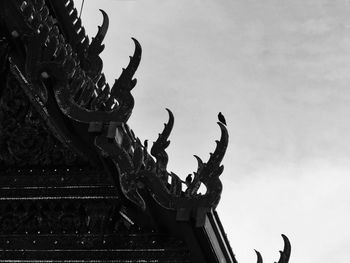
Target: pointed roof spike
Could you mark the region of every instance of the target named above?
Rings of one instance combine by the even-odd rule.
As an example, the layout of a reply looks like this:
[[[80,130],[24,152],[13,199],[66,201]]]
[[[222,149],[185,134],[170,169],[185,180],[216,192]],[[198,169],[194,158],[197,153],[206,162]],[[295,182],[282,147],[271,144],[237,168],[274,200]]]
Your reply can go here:
[[[192,155],[196,158],[197,162],[197,170],[198,171],[194,172],[195,177],[197,177],[202,169],[203,169],[204,165],[204,164],[201,158],[196,155]]]
[[[221,132],[221,137],[219,141],[217,143],[216,148],[213,154],[214,158],[215,157],[213,161],[216,160],[219,162],[221,162],[225,154],[228,144],[228,138],[229,140],[228,132],[226,127],[223,123],[219,122],[216,123],[219,125]],[[210,161],[211,160],[207,161],[210,162]]]
[[[108,16],[104,10],[100,9],[101,14],[102,12],[103,18],[102,25],[98,26],[98,30],[96,34],[92,39],[91,43],[88,48],[88,57],[92,57],[97,56],[103,51],[105,46],[102,43],[107,33],[109,25],[109,20]],[[86,38],[84,40],[88,39],[85,35],[85,29],[82,27],[80,27],[82,33],[78,33],[81,35]],[[82,23],[81,22],[79,18],[77,23],[76,26],[78,26]]]
[[[173,117],[173,115],[172,111],[168,108],[165,108],[166,110],[169,114],[170,115],[172,115]]]
[[[99,10],[103,16],[103,20],[102,25],[97,28],[99,28],[98,32],[96,36],[96,38],[98,37],[101,42],[102,42],[108,30],[109,26],[109,18],[107,14],[104,10],[100,9]]]
[[[288,263],[290,258],[291,250],[291,245],[289,239],[283,234],[281,234],[282,237],[284,242],[284,246],[283,251],[280,251],[280,258],[278,262],[279,263]]]
[[[130,91],[136,84],[136,83],[133,79],[133,77],[138,67],[141,60],[142,49],[141,46],[138,41],[134,38],[131,39],[134,41],[135,46],[135,50],[133,55],[130,59],[130,61],[127,67],[123,68],[122,72],[119,77],[115,82],[112,89],[112,93],[114,94],[119,93],[120,89]]]
[[[261,255],[259,251],[255,250],[254,250],[257,256],[257,263],[263,263],[263,260]]]
[[[151,149],[151,153],[154,157],[159,158],[157,159],[162,158],[164,163],[166,164],[168,158],[165,149],[169,146],[170,142],[168,139],[171,133],[174,123],[174,117],[172,113],[169,109],[166,109],[168,113],[169,117],[168,121],[164,126],[163,130],[159,135],[157,139],[154,143]]]
[[[169,117],[168,121],[165,126],[165,128],[163,132],[164,133],[162,134],[168,138],[172,130],[174,123],[174,116],[170,109],[166,108],[166,110],[168,113],[168,117]]]
[[[209,159],[201,172],[201,176],[208,177],[211,172],[214,168],[214,170],[220,167],[221,162],[224,157],[228,144],[228,138],[229,140],[228,132],[226,127],[223,123],[219,122],[217,124],[219,125],[221,132],[221,136],[220,140],[216,143],[216,147],[213,153],[210,153],[210,155]],[[222,172],[222,170],[218,170],[218,174],[215,175],[219,176]]]
[[[136,47],[135,51],[138,50],[140,51],[138,52],[141,52],[141,48],[142,49],[140,44],[136,38],[132,37],[131,38],[134,42]]]
[[[203,161],[202,160],[199,156],[195,155],[192,155],[197,159],[198,165],[203,165]]]

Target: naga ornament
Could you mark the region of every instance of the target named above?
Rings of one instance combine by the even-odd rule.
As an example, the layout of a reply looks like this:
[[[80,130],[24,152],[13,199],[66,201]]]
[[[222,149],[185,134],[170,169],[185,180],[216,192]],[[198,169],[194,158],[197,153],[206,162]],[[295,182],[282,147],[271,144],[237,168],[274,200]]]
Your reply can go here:
[[[108,30],[109,22],[107,14],[101,9],[103,21],[95,37],[90,41],[78,16],[72,0],[0,0],[1,33],[0,38],[0,72],[2,77],[7,74],[6,65],[34,106],[55,136],[78,154],[104,167],[114,178],[116,191],[136,208],[144,212],[149,211],[149,197],[163,210],[174,211],[177,221],[195,221],[195,227],[204,227],[207,213],[214,211],[219,202],[222,190],[220,178],[224,168],[221,164],[227,148],[229,137],[224,116],[219,112],[217,123],[221,132],[221,137],[216,143],[216,148],[205,163],[197,155],[198,169],[183,181],[177,174],[167,171],[168,157],[166,150],[170,143],[169,138],[174,124],[174,116],[168,108],[169,119],[149,152],[147,140],[142,144],[127,123],[134,106],[134,99],[131,93],[137,82],[134,75],[140,63],[142,51],[141,46],[137,40],[132,38],[135,45],[135,50],[127,66],[115,81],[112,87],[108,84],[102,71],[103,65],[100,55],[104,48],[103,41]],[[290,256],[290,245],[288,239],[283,235],[285,246],[278,263],[287,263]],[[199,189],[202,184],[207,188],[204,194],[199,193]],[[262,263],[261,255],[257,252],[258,263]],[[0,85],[0,97],[2,89]]]
[[[289,240],[286,236],[282,234],[282,236],[284,243],[284,247],[283,251],[280,251],[280,257],[278,261],[274,263],[288,263],[290,258],[291,250],[291,245]],[[255,250],[255,251],[257,255],[257,263],[263,263],[263,260],[261,255],[259,252]]]

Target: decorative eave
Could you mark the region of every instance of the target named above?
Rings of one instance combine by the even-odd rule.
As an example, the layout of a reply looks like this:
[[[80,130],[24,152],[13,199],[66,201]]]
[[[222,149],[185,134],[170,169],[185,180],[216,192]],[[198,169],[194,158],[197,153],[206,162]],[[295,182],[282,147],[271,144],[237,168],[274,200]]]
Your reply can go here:
[[[165,150],[170,143],[168,139],[174,123],[174,116],[168,108],[169,120],[149,152],[147,140],[142,144],[127,124],[134,105],[134,99],[131,93],[137,82],[134,75],[140,63],[142,51],[141,46],[134,37],[135,50],[128,65],[110,88],[102,71],[103,64],[99,55],[104,49],[103,41],[109,25],[107,14],[102,10],[103,22],[94,38],[90,41],[85,32],[72,0],[15,0],[11,1],[0,0],[1,33],[0,38],[0,70],[4,71],[2,62],[7,61],[11,72],[53,134],[63,143],[98,166],[102,166],[112,177],[120,195],[138,211],[154,219],[154,211],[167,217],[173,217],[175,224],[185,223],[191,227],[193,238],[197,238],[202,248],[209,244],[214,252],[217,262],[236,262],[222,227],[218,220],[215,210],[222,192],[222,184],[219,177],[223,171],[222,160],[225,154],[229,138],[224,117],[220,113],[218,123],[221,133],[221,137],[208,161],[204,163],[197,155],[198,166],[197,171],[183,181],[174,173],[167,170],[168,156]],[[286,246],[278,263],[287,263],[290,255],[289,241],[283,236]],[[198,190],[202,183],[206,186],[206,193],[200,194]],[[258,263],[262,262],[258,253]]]

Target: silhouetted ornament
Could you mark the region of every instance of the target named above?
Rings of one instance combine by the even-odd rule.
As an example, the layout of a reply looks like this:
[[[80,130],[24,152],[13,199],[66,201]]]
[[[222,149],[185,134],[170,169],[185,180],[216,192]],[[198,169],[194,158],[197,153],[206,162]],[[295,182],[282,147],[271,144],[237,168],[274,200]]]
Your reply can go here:
[[[291,251],[291,247],[289,239],[284,235],[282,233],[281,237],[282,236],[284,242],[284,246],[283,251],[280,251],[280,257],[277,263],[288,263],[290,258]],[[257,255],[257,263],[263,263],[263,260],[261,254],[256,249],[255,251]]]
[[[218,120],[225,125],[227,125],[226,122],[224,115],[220,112],[219,112],[218,116]]]
[[[222,134],[206,163],[195,155],[198,163],[197,170],[186,177],[185,182],[176,174],[167,169],[169,158],[166,150],[170,143],[169,139],[174,123],[174,116],[168,108],[168,121],[149,151],[147,140],[142,143],[127,123],[134,106],[134,99],[131,93],[137,82],[134,76],[141,60],[142,50],[140,43],[132,37],[135,48],[128,64],[112,85],[108,84],[102,71],[103,65],[100,55],[104,48],[103,42],[109,26],[108,15],[101,9],[103,20],[96,35],[90,42],[72,0],[15,0],[0,2],[0,229],[0,236],[5,236],[11,249],[0,251],[0,259],[41,260],[52,261],[89,260],[144,261],[170,259],[176,262],[215,262],[224,257],[225,261],[237,263],[215,209],[219,202],[222,190],[221,175],[224,169],[222,163],[229,141],[225,117],[219,112],[217,123]],[[278,263],[287,263],[290,256],[290,245],[288,239],[283,235],[285,246]],[[206,189],[205,193],[198,192],[202,184]],[[0,237],[0,248],[6,242]],[[263,260],[257,251],[259,263]]]

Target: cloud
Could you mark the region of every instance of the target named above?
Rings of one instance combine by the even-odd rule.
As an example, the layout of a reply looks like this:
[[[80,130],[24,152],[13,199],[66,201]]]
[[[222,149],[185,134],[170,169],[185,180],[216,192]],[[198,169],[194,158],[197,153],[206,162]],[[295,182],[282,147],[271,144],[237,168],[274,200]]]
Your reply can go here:
[[[235,237],[233,248],[240,261],[252,261],[255,256],[251,248],[259,249],[263,254],[266,262],[274,262],[278,257],[277,250],[281,249],[282,242],[278,234],[283,233],[290,237],[292,244],[292,259],[302,262],[326,262],[335,260],[346,263],[344,253],[350,249],[347,240],[350,234],[345,226],[350,215],[348,204],[348,189],[350,185],[348,178],[348,172],[350,168],[345,162],[336,164],[325,159],[321,160],[303,161],[302,166],[286,166],[282,164],[269,165],[256,172],[257,176],[245,178],[245,182],[224,182],[226,193],[223,198],[229,194],[230,202],[219,205],[219,213],[227,215],[222,219],[225,226],[231,226],[225,230],[229,232],[229,236]],[[343,251],[333,254],[341,246]]]
[[[106,41],[105,70],[110,80],[127,63],[133,47],[129,36],[137,36],[143,46],[143,58],[137,74],[139,81],[133,93],[137,101],[130,124],[141,139],[155,139],[167,118],[164,108],[169,106],[175,113],[175,126],[169,151],[171,169],[183,176],[197,168],[192,154],[199,154],[204,160],[215,146],[214,140],[220,136],[216,123],[216,114],[220,111],[225,113],[230,133],[230,145],[224,161],[224,191],[219,211],[233,248],[241,262],[256,261],[252,248],[262,250],[266,262],[276,261],[283,242],[278,234],[285,233],[291,237],[293,248],[292,261],[301,263],[316,262],[345,262],[349,255],[347,222],[350,218],[348,206],[349,200],[348,193],[350,168],[347,163],[350,155],[350,105],[349,76],[350,65],[349,4],[345,1],[312,0],[308,1],[280,1],[276,0],[260,1],[179,1],[86,1],[85,12],[88,31],[96,33],[96,22],[101,20],[97,8],[110,9],[111,18],[110,31]]]

